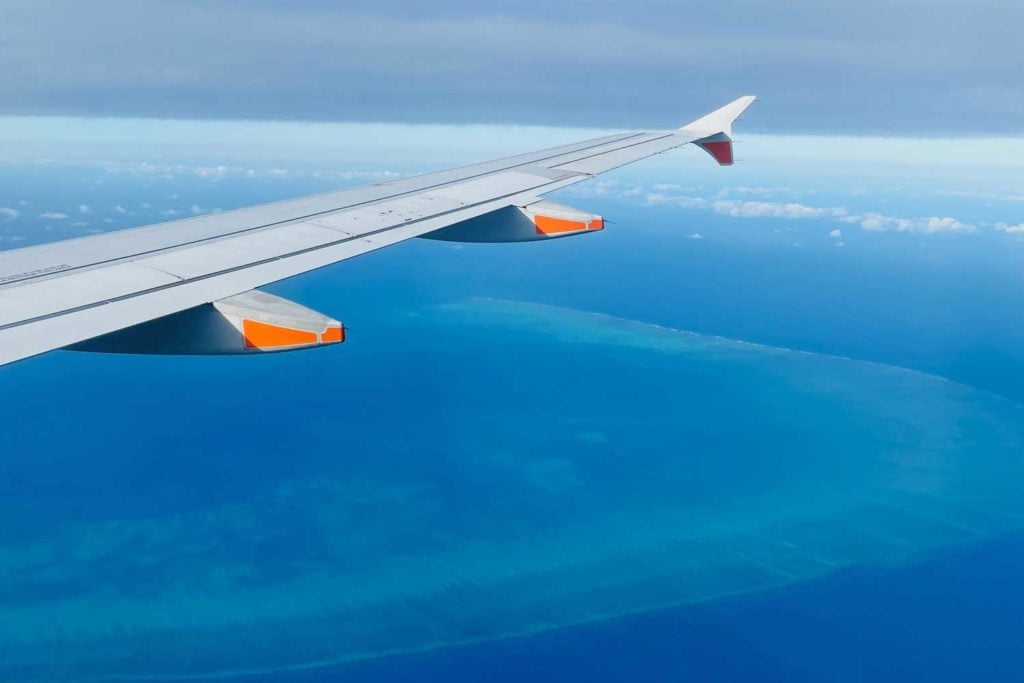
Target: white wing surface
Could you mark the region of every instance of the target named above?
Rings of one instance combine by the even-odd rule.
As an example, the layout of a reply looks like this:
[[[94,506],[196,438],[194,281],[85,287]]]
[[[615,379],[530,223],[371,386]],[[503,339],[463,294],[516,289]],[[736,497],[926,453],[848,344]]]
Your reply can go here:
[[[566,236],[603,228],[601,217],[541,200],[541,196],[598,174],[689,143],[700,145],[722,164],[732,164],[731,125],[755,98],[746,96],[678,130],[624,133],[465,167],[292,200],[0,253],[0,365],[59,348],[141,353],[245,353],[300,349],[344,340],[344,329],[338,322],[296,304],[254,290],[268,284],[412,238],[424,236],[463,241],[516,241]]]

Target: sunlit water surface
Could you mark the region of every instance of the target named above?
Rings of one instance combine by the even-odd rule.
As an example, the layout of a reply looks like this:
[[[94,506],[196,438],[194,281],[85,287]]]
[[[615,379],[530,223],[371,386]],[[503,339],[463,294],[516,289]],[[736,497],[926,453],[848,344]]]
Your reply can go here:
[[[350,353],[295,354],[245,366],[212,361],[58,355],[49,366],[52,383],[21,388],[30,394],[10,418],[6,439],[33,439],[42,452],[31,466],[53,479],[54,501],[6,496],[2,512],[8,523],[0,551],[0,672],[7,679],[207,676],[296,669],[514,635],[792,584],[857,564],[896,565],[945,545],[981,539],[1024,526],[1024,502],[1019,495],[1024,439],[1020,408],[1001,398],[926,374],[881,365],[731,341],[581,311],[514,301],[479,299],[406,311]],[[106,509],[73,510],[75,485],[108,487]],[[35,412],[57,390],[80,410],[73,423],[61,423],[60,408]],[[122,395],[115,412],[90,424],[80,415],[83,403],[99,413]],[[92,466],[75,481],[65,480],[71,460]]]

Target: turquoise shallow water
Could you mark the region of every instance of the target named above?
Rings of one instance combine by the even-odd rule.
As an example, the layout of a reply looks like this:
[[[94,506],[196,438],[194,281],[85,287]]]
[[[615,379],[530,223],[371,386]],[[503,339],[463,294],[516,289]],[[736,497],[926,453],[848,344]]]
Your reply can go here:
[[[0,677],[14,680],[209,677],[306,667],[534,632],[677,604],[695,603],[802,582],[854,565],[900,565],[950,545],[1024,528],[1024,503],[1018,495],[1024,439],[1021,408],[1004,399],[935,377],[893,367],[736,342],[579,311],[512,301],[477,299],[408,311],[343,350],[223,363],[58,355],[37,361],[32,377],[19,366],[7,378],[20,397],[7,411],[4,533],[0,541]],[[177,406],[163,421],[141,421],[157,404]],[[57,387],[73,398],[45,413]],[[13,487],[48,473],[29,495]],[[90,409],[108,415],[88,431]]]

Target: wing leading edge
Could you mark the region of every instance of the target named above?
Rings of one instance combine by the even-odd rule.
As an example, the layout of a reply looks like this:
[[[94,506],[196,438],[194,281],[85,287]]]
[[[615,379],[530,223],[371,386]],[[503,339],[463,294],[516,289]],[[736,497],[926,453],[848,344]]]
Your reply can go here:
[[[293,200],[0,253],[0,365],[61,348],[142,353],[254,353],[305,348],[341,341],[345,335],[317,336],[314,344],[302,324],[309,321],[334,320],[290,303],[250,294],[264,285],[416,237],[498,242],[556,238],[599,230],[605,226],[602,217],[540,199],[545,194],[630,163],[689,143],[697,144],[724,166],[733,162],[731,135],[733,122],[755,99],[748,95],[677,130],[624,133],[436,173]],[[267,330],[271,320],[279,329]]]

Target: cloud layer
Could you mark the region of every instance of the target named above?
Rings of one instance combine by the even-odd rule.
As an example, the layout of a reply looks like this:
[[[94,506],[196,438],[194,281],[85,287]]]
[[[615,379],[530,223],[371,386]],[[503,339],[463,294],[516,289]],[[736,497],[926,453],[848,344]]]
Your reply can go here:
[[[7,0],[0,46],[0,112],[324,120],[473,121],[612,126],[676,126],[710,107],[751,91],[764,97],[750,121],[753,130],[800,132],[964,133],[1024,131],[1024,77],[1019,67],[1018,27],[1024,23],[1024,5],[991,0],[966,3],[950,0],[868,0],[856,3],[825,3],[804,0],[758,3],[734,0],[695,4],[658,0],[593,0],[577,3],[500,0],[494,2],[383,0],[365,6],[316,0],[281,2],[118,0],[72,3],[49,0]]]
[[[845,224],[857,225],[865,230],[932,233],[947,232],[974,232],[976,227],[954,218],[935,216],[920,218],[911,218],[886,215],[875,212],[855,212],[843,207],[817,207],[794,202],[752,201],[698,197],[651,192],[646,195],[647,204],[671,204],[687,208],[705,208],[721,215],[740,218],[778,218],[794,220],[809,219],[829,219]],[[834,237],[842,237],[841,229],[834,229],[830,234]],[[1008,226],[1007,231],[1014,232]]]

